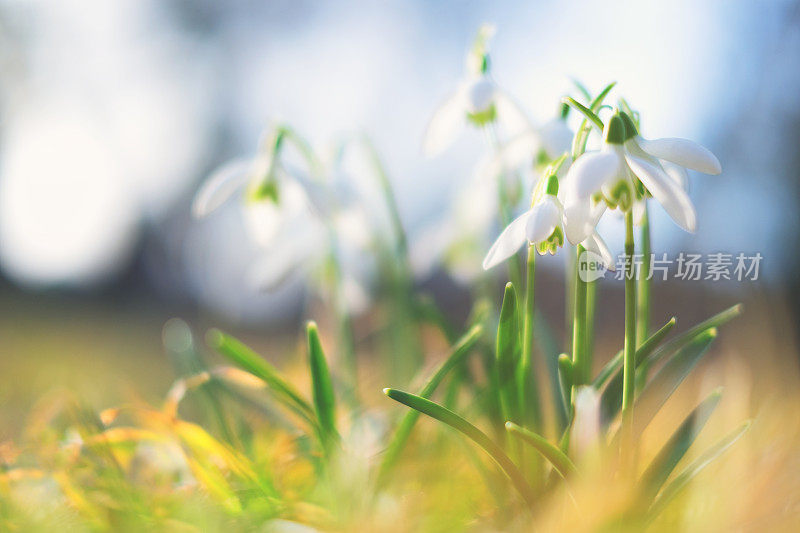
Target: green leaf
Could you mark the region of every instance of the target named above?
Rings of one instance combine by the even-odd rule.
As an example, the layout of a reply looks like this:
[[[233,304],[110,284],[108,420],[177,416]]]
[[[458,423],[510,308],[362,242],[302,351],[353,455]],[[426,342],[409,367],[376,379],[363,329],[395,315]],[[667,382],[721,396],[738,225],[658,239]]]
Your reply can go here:
[[[602,392],[600,401],[601,423],[606,426],[620,411],[622,403],[623,381],[623,373],[621,368],[623,352],[621,350],[601,371],[592,384],[598,390],[609,374],[616,369],[616,373]],[[642,364],[675,325],[674,317],[647,339],[635,352],[635,363],[637,367]]]
[[[648,358],[648,364],[652,366],[664,357],[673,353],[680,349],[690,342],[700,333],[712,328],[717,328],[725,324],[731,320],[741,315],[743,308],[743,304],[737,304],[699,323],[685,332],[677,336],[652,353]]]
[[[570,400],[569,402],[570,393],[574,380],[573,376],[574,372],[572,361],[568,354],[563,353],[558,356],[558,364],[560,380],[560,393],[563,405],[566,410],[569,411]]]
[[[316,323],[312,321],[307,324],[307,340],[309,363],[311,373],[313,402],[320,430],[320,438],[323,448],[327,450],[334,442],[338,441],[338,433],[336,429],[335,412],[335,399],[332,381],[329,369],[319,337]]]
[[[648,521],[654,520],[663,510],[699,473],[731,447],[737,441],[741,438],[751,425],[751,421],[747,421],[721,440],[704,452],[669,483],[662,490],[648,511]]]
[[[516,293],[511,282],[506,284],[498,325],[496,344],[496,366],[499,391],[504,419],[519,422],[519,397],[516,390],[515,371],[520,358],[521,346],[519,331],[519,320]]]
[[[633,419],[634,435],[639,435],[650,422],[658,411],[696,365],[706,352],[717,335],[717,328],[712,328],[695,337],[691,342],[668,361],[645,387],[634,403],[634,414]]]
[[[721,397],[721,389],[717,389],[711,394],[697,407],[692,412],[683,422],[653,460],[641,477],[638,490],[640,501],[649,506],[667,479],[693,443],[718,404]]]
[[[383,392],[390,398],[444,423],[455,429],[470,439],[482,448],[498,465],[509,478],[515,487],[529,506],[533,506],[535,500],[533,491],[524,478],[522,473],[500,447],[479,429],[460,416],[444,407],[424,398],[403,391],[386,388]]]
[[[539,435],[533,432],[523,428],[509,421],[504,425],[508,431],[533,447],[552,464],[561,476],[565,477],[576,472],[576,467],[568,457],[558,448]]]
[[[419,392],[419,397],[430,398],[448,373],[455,367],[463,361],[483,335],[483,328],[479,325],[475,325],[467,333],[463,335],[453,347],[447,358],[442,362]],[[407,412],[397,427],[383,457],[380,469],[379,479],[383,478],[392,468],[404,447],[420,414],[416,409]]]
[[[568,96],[561,99],[563,104],[564,103],[575,109],[583,115],[587,119],[590,121],[602,131],[604,129],[604,125],[601,119],[592,111],[581,103],[577,102],[574,98]]]
[[[600,108],[604,100],[612,89],[616,86],[616,81],[615,81],[608,84],[591,102],[589,109],[596,113]]]
[[[207,335],[207,341],[210,346],[243,369],[262,380],[281,403],[313,425],[316,425],[316,416],[312,407],[289,382],[282,378],[276,368],[270,364],[251,349],[236,339],[231,337],[216,329],[211,329]]]
[[[650,368],[664,358],[675,354],[692,343],[699,334],[708,330],[725,324],[742,313],[743,308],[742,304],[737,304],[705,320],[658,347],[658,345],[672,328],[669,322],[644,342],[636,352],[636,363],[637,367],[646,362]],[[606,426],[617,414],[621,407],[622,385],[622,374],[620,370],[622,362],[621,350],[601,371],[592,384],[597,388],[601,387],[603,382],[613,371],[617,372],[613,379],[609,382],[601,397],[601,421]]]
[[[672,317],[666,324],[643,342],[636,351],[636,362],[637,366],[650,355],[672,329],[676,322],[676,318]],[[621,349],[601,370],[592,382],[592,386],[598,391],[603,385],[615,372],[619,373],[623,359],[623,352]]]

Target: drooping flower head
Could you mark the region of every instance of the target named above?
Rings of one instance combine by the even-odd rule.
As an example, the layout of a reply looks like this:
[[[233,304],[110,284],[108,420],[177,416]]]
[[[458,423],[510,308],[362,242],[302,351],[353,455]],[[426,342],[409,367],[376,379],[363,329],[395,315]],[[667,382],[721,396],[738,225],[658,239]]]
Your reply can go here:
[[[584,154],[575,161],[566,176],[564,201],[567,220],[567,238],[575,244],[586,238],[593,230],[605,209],[618,209],[623,212],[634,210],[635,215],[641,212],[642,202],[651,196],[660,203],[677,224],[687,231],[692,232],[696,229],[696,215],[694,207],[679,179],[680,173],[673,169],[668,173],[660,159],[675,165],[717,175],[721,170],[719,162],[711,152],[694,142],[683,139],[659,139],[651,141],[643,139],[629,114],[617,111],[608,121],[604,128],[602,149]]]
[[[564,228],[565,216],[562,204],[558,197],[559,182],[556,174],[551,174],[544,183],[544,187],[540,194],[534,194],[535,199],[532,207],[509,224],[491,247],[483,262],[483,267],[488,270],[512,256],[526,243],[532,245],[540,255],[549,254],[554,255],[564,243]],[[614,266],[613,258],[605,243],[596,231],[592,231],[581,243],[585,248],[597,254],[605,266],[613,270]]]
[[[427,127],[423,142],[423,152],[430,157],[440,153],[447,149],[466,128],[469,124],[479,127],[498,122],[503,124],[505,128],[513,132],[521,131],[528,126],[527,118],[516,102],[496,85],[490,74],[490,66],[489,43],[495,31],[494,25],[482,25],[466,58],[466,75],[458,87],[436,110]]]

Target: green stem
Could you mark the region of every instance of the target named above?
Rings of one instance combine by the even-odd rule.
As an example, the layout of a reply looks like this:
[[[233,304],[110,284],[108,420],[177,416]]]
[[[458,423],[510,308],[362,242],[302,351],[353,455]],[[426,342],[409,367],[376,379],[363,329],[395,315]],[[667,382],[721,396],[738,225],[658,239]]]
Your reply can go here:
[[[540,432],[542,423],[542,415],[533,361],[535,302],[534,298],[535,278],[535,266],[536,252],[534,246],[529,245],[526,267],[526,288],[523,331],[523,341],[518,380],[518,389],[521,395],[521,411],[526,426]]]
[[[573,378],[572,382],[573,388],[573,400],[575,387],[587,383],[589,372],[586,345],[586,303],[587,291],[586,282],[582,279],[580,274],[581,268],[580,264],[582,255],[585,250],[583,246],[579,245],[576,248],[575,291],[573,309],[573,336],[572,340]]]
[[[640,236],[640,243],[642,254],[642,263],[639,278],[637,281],[637,317],[636,340],[637,347],[649,336],[650,324],[650,303],[651,281],[649,278],[652,258],[651,253],[651,238],[649,223],[649,216],[647,203],[645,203],[643,219]],[[636,386],[637,389],[641,389],[646,383],[648,363],[644,362],[638,375]]]
[[[586,282],[586,322],[585,345],[587,366],[586,383],[590,383],[592,374],[594,347],[596,304],[597,296],[598,280]]]
[[[622,408],[623,434],[630,434],[625,428],[632,428],[635,376],[636,323],[636,281],[634,277],[634,266],[633,262],[634,246],[633,221],[632,210],[625,212],[625,226],[626,230],[625,245],[625,337],[623,351],[623,387]]]

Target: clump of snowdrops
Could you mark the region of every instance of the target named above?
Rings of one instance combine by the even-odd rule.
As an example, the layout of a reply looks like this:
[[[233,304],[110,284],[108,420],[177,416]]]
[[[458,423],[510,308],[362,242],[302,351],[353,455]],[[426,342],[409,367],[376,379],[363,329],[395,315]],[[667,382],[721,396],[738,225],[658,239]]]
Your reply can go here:
[[[374,148],[364,137],[349,137],[323,158],[290,126],[278,123],[267,130],[254,156],[224,164],[198,191],[192,211],[201,219],[231,201],[242,214],[243,228],[264,253],[247,274],[255,290],[269,291],[292,277],[304,276],[314,298],[334,316],[325,336],[314,322],[307,323],[301,361],[280,370],[238,339],[215,329],[206,334],[207,345],[228,363],[211,365],[186,324],[174,319],[164,329],[165,346],[180,375],[159,407],[135,402],[96,413],[68,395],[45,399],[33,415],[24,447],[5,450],[1,482],[3,526],[20,530],[61,522],[75,529],[262,530],[409,530],[570,528],[632,530],[655,526],[682,500],[695,478],[748,432],[749,420],[724,429],[702,451],[692,449],[724,392],[718,389],[687,410],[654,451],[640,447],[642,433],[711,347],[719,328],[742,312],[736,305],[674,335],[676,319],[652,325],[649,278],[635,275],[632,255],[651,256],[648,205],[657,201],[683,231],[696,231],[695,209],[687,193],[687,169],[718,175],[721,163],[705,148],[685,139],[645,139],[640,133],[644,118],[621,97],[609,104],[617,88],[613,82],[594,94],[579,85],[558,104],[556,116],[538,127],[492,76],[489,49],[492,28],[483,27],[468,55],[464,81],[433,115],[423,144],[430,157],[447,149],[468,127],[486,134],[488,153],[467,192],[467,201],[484,201],[466,234],[457,234],[460,197],[427,253],[471,289],[473,308],[465,324],[452,324],[432,300],[419,292],[414,260],[387,175]],[[602,217],[619,213],[625,226],[625,295],[624,316],[618,351],[595,364],[596,283],[579,274],[591,258],[608,268],[617,266],[596,226]],[[547,317],[536,311],[536,265],[556,253],[567,254],[571,340],[560,350]],[[424,338],[434,335],[450,347],[434,368],[424,367]],[[365,367],[386,382],[385,396],[409,408],[402,412],[358,379]],[[357,319],[369,323],[375,340],[358,342]],[[360,182],[347,172],[346,154],[360,161]],[[448,433],[419,422],[422,415],[438,420]],[[511,280],[500,293],[494,281],[500,270]],[[485,240],[501,226],[491,247]]]

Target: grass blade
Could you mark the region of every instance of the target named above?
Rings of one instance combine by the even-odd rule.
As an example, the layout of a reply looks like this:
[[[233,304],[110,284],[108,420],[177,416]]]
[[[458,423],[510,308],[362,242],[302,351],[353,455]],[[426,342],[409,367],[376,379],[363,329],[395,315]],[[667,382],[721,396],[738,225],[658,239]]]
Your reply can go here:
[[[661,407],[683,381],[707,351],[710,345],[717,336],[717,328],[713,328],[700,334],[666,363],[646,386],[634,405],[634,434],[637,435],[641,433]]]
[[[591,102],[589,107],[592,111],[597,112],[605,99],[609,93],[616,85],[616,81],[615,81],[608,84]]]
[[[506,284],[498,325],[496,344],[496,369],[502,410],[504,419],[519,422],[519,404],[521,399],[517,393],[515,369],[520,358],[521,346],[519,331],[519,320],[516,293],[511,282]]]
[[[743,308],[743,304],[737,304],[697,324],[685,332],[678,335],[674,338],[652,353],[648,358],[648,364],[653,365],[663,358],[672,354],[683,347],[701,333],[712,328],[717,328],[725,324],[731,320],[741,315]]]
[[[523,428],[511,422],[506,422],[505,426],[508,431],[533,447],[552,464],[562,477],[576,472],[576,467],[568,457],[558,448],[539,435]]]
[[[583,83],[573,77],[572,81],[575,86],[581,94],[585,99],[587,101],[591,100],[591,94]]]
[[[316,424],[314,410],[311,406],[290,383],[283,379],[275,368],[251,349],[236,339],[212,328],[207,335],[207,341],[210,346],[242,368],[262,380],[283,404],[313,425]]]
[[[467,333],[463,335],[453,347],[449,355],[434,372],[418,394],[423,398],[430,398],[448,373],[456,366],[461,363],[466,356],[480,339],[484,333],[481,325],[475,325]],[[398,426],[384,454],[380,469],[379,479],[383,479],[396,462],[409,437],[414,426],[420,415],[420,411],[410,410],[405,415]]]
[[[591,110],[571,97],[567,96],[567,97],[562,98],[562,103],[566,104],[573,108],[583,115],[587,119],[600,129],[601,133],[603,131],[604,127],[603,123],[599,117]]]
[[[649,505],[696,438],[717,406],[721,397],[721,389],[717,389],[695,408],[683,422],[653,460],[643,474],[639,483],[640,499],[644,504]]]
[[[676,322],[676,318],[672,317],[668,322],[644,341],[636,351],[636,361],[637,365],[646,359],[658,346],[672,329]],[[623,358],[623,352],[621,349],[601,370],[592,382],[592,386],[598,391],[614,373],[619,371],[621,367]]]
[[[529,506],[533,505],[535,500],[533,491],[524,478],[522,473],[500,447],[479,429],[457,414],[427,399],[403,391],[388,388],[383,391],[390,398],[444,423],[457,430],[481,447],[500,467],[509,478]]]
[[[312,321],[307,324],[307,337],[309,364],[311,373],[313,402],[319,424],[319,430],[321,443],[324,449],[328,450],[332,444],[338,440],[335,417],[335,399],[332,381],[329,369],[319,337],[316,323]]]
[[[687,467],[667,485],[666,485],[648,511],[648,521],[651,521],[659,515],[663,510],[690,482],[695,477],[707,466],[719,457],[744,435],[751,425],[751,421],[747,421],[730,434],[708,449]]]

